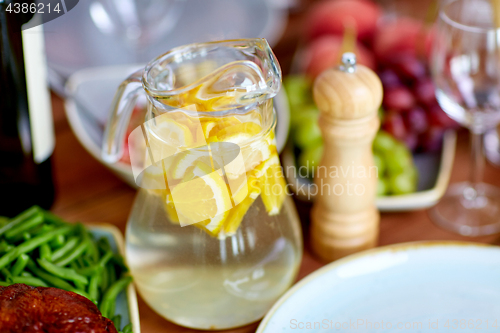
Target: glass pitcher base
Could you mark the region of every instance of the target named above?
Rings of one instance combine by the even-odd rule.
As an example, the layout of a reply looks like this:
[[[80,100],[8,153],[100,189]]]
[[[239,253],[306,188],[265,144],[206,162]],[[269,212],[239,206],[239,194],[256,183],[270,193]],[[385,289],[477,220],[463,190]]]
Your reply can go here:
[[[257,198],[246,214],[235,235],[220,239],[210,235],[203,230],[192,225],[183,227],[169,221],[159,196],[140,190],[127,228],[126,255],[129,266],[139,292],[144,300],[160,315],[173,322],[182,326],[203,330],[226,329],[244,326],[261,319],[276,301],[294,282],[302,256],[302,245],[300,229],[291,198],[287,197],[278,215],[269,216],[261,198]]]
[[[241,276],[224,276],[224,270],[214,268],[210,270],[202,269],[182,268],[166,270],[152,275],[145,271],[142,277],[135,273],[136,279],[142,281],[136,285],[141,295],[154,310],[168,320],[185,327],[207,330],[229,329],[247,325],[262,318],[279,296],[287,290],[292,283],[295,276],[289,267],[261,269],[252,267],[230,269],[235,272],[242,271]],[[197,279],[189,286],[176,289],[176,285],[183,284],[190,279]],[[258,280],[260,275],[267,275],[266,281],[261,286]],[[167,284],[167,288],[159,286],[157,282]],[[275,285],[270,291],[267,283]],[[293,257],[295,253],[291,252],[288,256]]]

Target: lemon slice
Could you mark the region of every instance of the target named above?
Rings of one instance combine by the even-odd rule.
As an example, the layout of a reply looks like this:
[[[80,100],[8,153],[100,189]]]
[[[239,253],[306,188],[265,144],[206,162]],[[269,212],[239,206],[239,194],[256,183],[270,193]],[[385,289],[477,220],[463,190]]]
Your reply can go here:
[[[217,237],[222,239],[226,237],[225,236],[223,232],[221,235],[221,231],[223,231],[223,227],[226,220],[229,214],[229,211],[224,212],[224,213],[207,220],[194,224],[197,227],[203,230],[213,237]]]
[[[208,151],[208,146],[206,150],[198,150],[190,149],[177,154],[172,163],[170,167],[170,172],[169,176],[176,180],[185,178],[188,171],[190,167],[199,166],[203,164],[211,169],[211,158]],[[213,172],[207,170],[207,173]]]
[[[239,227],[244,217],[251,206],[256,199],[249,196],[236,206],[237,207],[232,208],[228,216],[224,225],[224,236],[231,236],[235,234]],[[218,237],[221,238],[221,236]]]
[[[232,208],[227,186],[222,177],[218,172],[213,172],[209,174],[177,185],[171,190],[173,202],[181,224],[186,225],[209,220],[224,213]]]
[[[164,204],[165,210],[170,221],[174,223],[179,224],[180,222],[174,205],[173,202],[171,194],[165,193],[164,198]]]
[[[169,147],[171,148],[188,147],[192,145],[194,141],[192,133],[188,126],[169,118],[162,116],[154,118],[155,122],[149,120],[146,127],[150,135],[148,135],[150,146],[153,151],[153,156],[161,156],[161,160],[169,155],[165,156],[162,151]]]
[[[262,200],[269,215],[278,215],[286,196],[286,184],[279,161],[278,155],[273,155],[273,156],[262,164],[262,165],[255,169],[255,174],[259,181]]]
[[[243,123],[240,120],[234,116],[229,116],[231,117],[217,118],[211,117],[210,120],[203,122],[207,125],[202,124],[202,127],[205,126],[204,128],[205,134],[207,138],[218,135],[217,134],[217,133],[226,128],[241,124]]]
[[[231,142],[236,144],[240,144],[248,140],[261,132],[262,128],[258,124],[251,122],[246,122],[248,123],[243,123],[223,128],[215,133],[219,141],[226,142]],[[211,133],[212,136],[213,129]]]

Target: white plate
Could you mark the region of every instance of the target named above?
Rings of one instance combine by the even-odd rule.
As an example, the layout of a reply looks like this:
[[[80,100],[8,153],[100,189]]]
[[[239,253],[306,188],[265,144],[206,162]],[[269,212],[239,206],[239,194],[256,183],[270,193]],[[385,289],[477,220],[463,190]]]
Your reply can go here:
[[[69,97],[65,101],[65,111],[70,125],[78,140],[91,155],[109,168],[130,185],[136,187],[130,164],[120,162],[113,164],[106,164],[101,157],[101,149],[104,129],[107,122],[111,103],[118,86],[127,76],[145,65],[125,65],[87,69],[76,72],[68,80],[64,91]],[[284,89],[273,99],[277,116],[276,138],[278,152],[282,151],[287,140],[289,128],[290,117],[288,104]]]
[[[257,333],[316,332],[437,332],[500,332],[500,247],[469,243],[447,242],[420,242],[388,246],[355,254],[325,266],[302,280],[284,295],[273,307],[260,324]]]
[[[183,11],[173,31],[155,43],[141,54],[141,59],[137,59],[124,40],[114,36],[102,34],[92,21],[89,12],[89,7],[93,0],[79,1],[77,6],[65,15],[44,24],[46,48],[49,67],[65,79],[75,72],[84,68],[146,62],[175,47],[190,43],[226,39],[264,37],[272,46],[278,41],[286,25],[288,15],[285,1],[269,0],[185,0]]]
[[[441,151],[434,153],[427,153],[414,155],[414,161],[419,173],[419,178],[416,192],[403,195],[393,195],[377,197],[376,202],[377,208],[382,211],[405,211],[423,209],[429,208],[436,204],[446,191],[450,178],[454,160],[456,141],[456,134],[453,130],[445,133]],[[314,195],[311,191],[311,180],[302,178],[293,172],[284,172],[292,191],[301,201],[314,201]],[[294,170],[295,162],[295,156],[291,144],[286,146],[282,155],[282,162],[285,171],[290,169]]]

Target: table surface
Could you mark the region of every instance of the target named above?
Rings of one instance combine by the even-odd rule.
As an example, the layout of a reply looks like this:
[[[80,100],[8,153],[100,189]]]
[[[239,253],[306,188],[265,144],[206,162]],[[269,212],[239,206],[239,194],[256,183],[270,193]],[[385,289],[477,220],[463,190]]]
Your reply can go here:
[[[56,148],[53,156],[54,174],[57,192],[56,199],[52,209],[55,213],[70,221],[95,222],[104,222],[114,224],[123,232],[134,199],[135,191],[123,182],[85,151],[72,132],[64,114],[63,101],[53,94],[52,98],[56,136]],[[379,246],[397,243],[427,240],[453,240],[470,241],[494,244],[500,244],[499,236],[480,237],[471,239],[453,234],[436,227],[430,220],[425,210],[411,212],[393,213],[383,213],[381,217]],[[142,333],[176,332],[197,332],[169,322],[158,315],[139,298],[139,307]],[[292,50],[296,43],[296,34],[300,28],[300,15],[293,15],[282,41],[274,48],[283,68],[289,68]],[[459,131],[456,155],[451,182],[468,180],[469,164],[468,136],[466,131]],[[301,216],[305,237],[305,248],[297,281],[325,264],[314,257],[310,252],[307,240],[308,214],[310,207],[302,203],[296,203]],[[500,187],[500,170],[488,164],[485,171],[485,181]],[[244,327],[224,332],[232,333],[255,332],[258,322]]]

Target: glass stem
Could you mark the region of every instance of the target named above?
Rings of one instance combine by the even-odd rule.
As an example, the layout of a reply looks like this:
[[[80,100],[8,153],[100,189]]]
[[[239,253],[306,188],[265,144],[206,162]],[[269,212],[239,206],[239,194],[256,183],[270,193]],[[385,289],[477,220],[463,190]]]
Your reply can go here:
[[[481,189],[477,186],[483,181],[484,168],[485,160],[483,150],[483,138],[484,132],[476,129],[471,129],[470,133],[471,137],[471,166],[470,187],[466,190],[464,194],[465,198],[469,200],[473,200],[482,194],[478,192]]]

